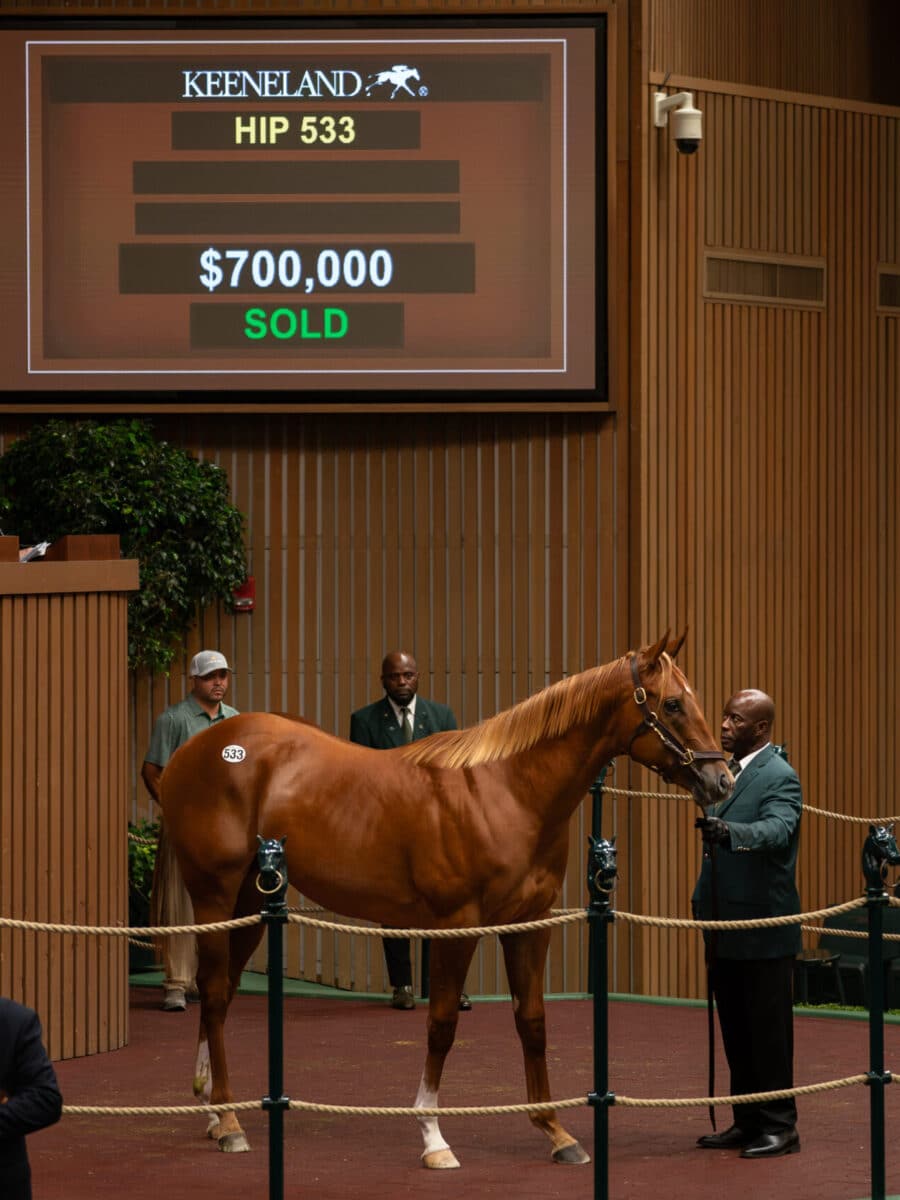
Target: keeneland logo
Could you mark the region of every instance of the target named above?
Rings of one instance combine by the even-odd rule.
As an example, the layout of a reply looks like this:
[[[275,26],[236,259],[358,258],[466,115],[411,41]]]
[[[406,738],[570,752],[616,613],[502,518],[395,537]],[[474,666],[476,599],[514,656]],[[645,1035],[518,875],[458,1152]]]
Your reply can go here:
[[[370,82],[366,86],[366,94],[370,95],[374,88],[390,83],[394,85],[389,98],[393,99],[399,90],[405,90],[411,97],[416,94],[409,85],[409,79],[421,80],[418,69],[403,65],[395,65],[390,68],[369,76]]]
[[[358,72],[349,69],[321,70],[264,69],[254,70],[230,69],[183,69],[183,99],[349,99],[363,95],[370,96],[375,89],[392,84],[388,98],[393,100],[400,91],[412,96],[426,96],[429,90],[423,86],[414,91],[409,80],[421,81],[418,68],[400,64],[369,75],[366,82]]]

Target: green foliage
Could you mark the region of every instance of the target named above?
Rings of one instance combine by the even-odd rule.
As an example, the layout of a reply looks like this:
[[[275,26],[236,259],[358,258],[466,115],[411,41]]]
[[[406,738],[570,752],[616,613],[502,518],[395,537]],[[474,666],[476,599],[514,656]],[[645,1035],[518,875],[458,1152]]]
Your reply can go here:
[[[211,462],[202,462],[164,441],[157,441],[147,420],[126,419],[109,422],[55,419],[36,426],[0,458],[0,524],[27,545],[41,540],[53,541],[66,534],[118,533],[123,556],[140,560],[140,589],[129,601],[129,660],[132,667],[166,672],[176,653],[177,644],[197,619],[198,611],[220,599],[230,606],[233,591],[246,577],[242,514],[230,501],[226,472]]]
[[[129,836],[128,843],[129,887],[144,903],[149,905],[159,832],[159,823],[144,819],[136,824],[129,822],[129,833],[144,840],[140,842]],[[148,845],[144,841],[152,843]]]

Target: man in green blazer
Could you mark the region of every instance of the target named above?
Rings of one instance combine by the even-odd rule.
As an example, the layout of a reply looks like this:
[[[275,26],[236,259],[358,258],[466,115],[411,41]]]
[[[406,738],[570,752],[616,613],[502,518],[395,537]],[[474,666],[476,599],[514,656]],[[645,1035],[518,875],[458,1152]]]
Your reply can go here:
[[[418,670],[414,656],[404,651],[394,651],[385,656],[382,665],[381,681],[385,692],[384,698],[351,713],[350,741],[376,749],[391,749],[440,731],[455,730],[458,724],[450,707],[418,697]],[[409,938],[384,938],[383,945],[389,979],[393,990],[392,1007],[409,1010],[414,1008]],[[471,1007],[467,997],[462,994],[459,1007],[466,1009]]]
[[[729,798],[711,809],[696,823],[703,833],[704,851],[700,875],[692,899],[694,917],[705,920],[746,920],[795,914],[801,911],[795,879],[802,800],[799,778],[770,738],[775,706],[766,693],[752,689],[737,692],[726,704],[721,727],[721,747],[731,754],[735,786]],[[731,1074],[731,1093],[737,1095],[793,1088],[793,962],[801,946],[800,924],[761,929],[704,932],[710,981]],[[726,1132],[701,1136],[697,1145],[713,1149],[740,1149],[743,1158],[768,1158],[799,1151],[795,1103],[792,1099],[734,1105],[734,1123]]]

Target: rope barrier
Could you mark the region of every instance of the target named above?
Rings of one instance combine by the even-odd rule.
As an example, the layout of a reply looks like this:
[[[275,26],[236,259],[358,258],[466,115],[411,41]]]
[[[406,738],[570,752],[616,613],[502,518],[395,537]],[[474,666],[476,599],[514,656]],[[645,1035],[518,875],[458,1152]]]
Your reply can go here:
[[[817,808],[804,804],[804,811],[841,821],[863,824],[880,825],[888,825],[900,821],[900,816],[859,817]]]
[[[254,925],[262,922],[263,918],[259,913],[245,917],[202,925],[185,925],[152,927],[142,926],[136,927],[114,926],[84,926],[26,921],[10,918],[0,917],[0,928],[29,929],[53,933],[90,934],[127,937],[142,936],[146,938],[191,933],[202,933],[217,932]]]
[[[588,1102],[586,1096],[558,1101],[548,1100],[540,1102],[490,1106],[456,1106],[424,1108],[393,1106],[359,1106],[327,1104],[308,1101],[290,1100],[290,1110],[354,1116],[471,1116],[539,1113],[551,1109],[562,1110],[585,1106]],[[208,1115],[215,1113],[258,1110],[264,1109],[263,1101],[243,1101],[215,1105],[149,1106],[111,1106],[63,1105],[63,1115],[155,1116]]]
[[[748,1103],[758,1103],[798,1096],[814,1094],[868,1082],[868,1075],[860,1074],[841,1079],[776,1091],[714,1097],[703,1097],[672,1099],[638,1099],[617,1095],[613,1103],[627,1107],[644,1108],[658,1107],[667,1108],[719,1105],[730,1105]]]
[[[370,937],[406,937],[414,939],[447,939],[523,933],[587,920],[587,910],[569,909],[559,911],[549,917],[527,922],[445,929],[389,928],[345,924],[307,917],[297,912],[288,912],[288,922],[338,932]],[[65,925],[0,918],[0,927],[56,933],[89,934],[150,938],[191,933],[201,934],[248,927],[263,921],[260,913],[210,924],[149,927],[87,926]],[[866,906],[866,897],[859,897],[840,905],[805,913],[741,921],[719,921],[647,916],[616,910],[612,914],[615,919],[640,925],[707,930],[737,930],[795,925],[804,921],[842,914]],[[840,930],[841,936],[868,936],[864,933]],[[810,930],[821,932],[821,927],[813,926]],[[897,939],[900,935],[883,935]]]
[[[806,919],[819,918],[851,911],[865,906],[867,902],[863,896],[838,906],[813,912],[743,921],[717,921],[643,916],[614,910],[614,918],[637,924],[681,928],[694,928],[708,930],[736,930],[794,925]]]
[[[900,822],[900,815],[867,817],[863,816],[855,816],[815,807],[804,803],[802,811],[836,820],[859,824],[884,825]],[[616,796],[667,800],[683,798],[683,793],[674,790],[666,792],[648,791],[613,787],[604,785],[602,789],[602,794]]]
[[[585,910],[574,911],[529,922],[488,926],[445,929],[418,929],[392,928],[386,931],[378,927],[369,927],[343,924],[303,917],[293,913],[288,915],[288,923],[305,925],[337,932],[358,934],[363,936],[420,939],[447,939],[526,932],[586,920],[587,914]]]
[[[822,934],[822,933],[835,934],[842,938],[846,937],[867,940],[869,936],[868,930],[852,930],[841,928],[827,928],[823,926],[807,925],[802,925],[801,929],[806,932]],[[900,934],[882,933],[881,936],[883,940],[900,941]]]
[[[562,1100],[487,1106],[419,1107],[327,1104],[310,1101],[289,1100],[289,1110],[348,1116],[435,1116],[485,1116],[538,1113],[551,1109],[559,1111],[585,1106],[590,1102],[584,1096]],[[737,1095],[672,1098],[637,1098],[616,1094],[612,1103],[623,1107],[644,1108],[676,1108],[722,1106],[746,1103],[763,1103],[775,1100],[823,1093],[869,1082],[866,1074],[858,1074],[853,1076],[780,1090]],[[260,1110],[264,1108],[262,1101],[243,1101],[216,1105],[148,1106],[104,1106],[64,1105],[63,1114],[68,1115],[155,1116],[209,1115],[215,1113]]]
[[[152,846],[158,846],[158,839],[147,839],[128,831],[127,834],[127,839],[139,845]]]
[[[585,1106],[590,1102],[584,1096],[562,1100],[487,1106],[412,1107],[404,1106],[345,1105],[289,1100],[289,1110],[348,1116],[416,1116],[485,1116],[538,1113],[551,1109],[559,1111]],[[635,1098],[616,1094],[613,1102],[623,1107],[646,1108],[675,1108],[721,1106],[743,1103],[762,1103],[774,1100],[822,1093],[868,1082],[868,1075],[859,1074],[844,1078],[775,1091],[713,1097],[665,1098]],[[156,1116],[209,1115],[215,1113],[263,1110],[263,1101],[245,1101],[214,1105],[150,1106],[107,1106],[63,1105],[64,1115]]]

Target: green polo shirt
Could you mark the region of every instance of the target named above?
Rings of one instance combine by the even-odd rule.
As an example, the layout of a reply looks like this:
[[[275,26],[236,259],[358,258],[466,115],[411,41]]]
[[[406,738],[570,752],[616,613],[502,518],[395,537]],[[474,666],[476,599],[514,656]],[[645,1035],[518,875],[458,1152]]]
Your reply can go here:
[[[238,710],[220,702],[218,715],[211,718],[190,694],[186,699],[167,708],[155,722],[145,760],[163,769],[175,751],[196,734],[223,720],[238,715]]]

